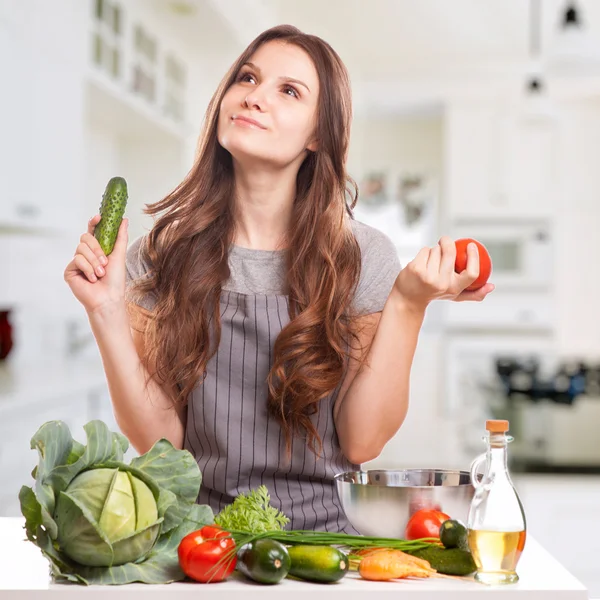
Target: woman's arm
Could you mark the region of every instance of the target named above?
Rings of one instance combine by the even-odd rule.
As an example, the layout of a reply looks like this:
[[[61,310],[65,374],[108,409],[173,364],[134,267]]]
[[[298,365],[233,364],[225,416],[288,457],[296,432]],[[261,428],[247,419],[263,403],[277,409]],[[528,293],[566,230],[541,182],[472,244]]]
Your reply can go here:
[[[408,410],[410,372],[425,310],[416,310],[405,303],[402,297],[394,288],[387,300],[382,312],[362,317],[360,341],[367,353],[367,360],[359,370],[360,349],[353,348],[347,375],[341,388],[334,411],[334,417],[341,448],[347,458],[353,463],[360,464],[376,458],[386,444],[402,425]]]
[[[359,464],[376,458],[404,421],[408,408],[410,373],[420,330],[428,304],[435,299],[448,299],[456,301],[481,301],[495,286],[488,284],[476,291],[465,290],[479,276],[479,259],[476,245],[469,245],[467,269],[459,274],[454,272],[456,248],[453,240],[444,235],[434,248],[423,248],[417,255],[399,274],[388,297],[380,317],[373,315],[362,317],[363,323],[372,324],[361,333],[362,345],[368,348],[366,363],[359,368],[360,349],[352,348],[349,368],[334,410],[334,418],[341,447],[346,457],[352,462]]]
[[[124,305],[107,312],[96,312],[89,314],[89,321],[100,351],[116,420],[122,432],[140,454],[147,452],[157,440],[163,437],[168,439],[176,448],[183,448],[185,425],[185,409],[174,409],[168,396],[157,382],[151,378],[147,391],[145,384],[148,374],[139,357],[144,349],[144,340],[139,327],[144,317],[143,308],[130,307],[129,314]]]

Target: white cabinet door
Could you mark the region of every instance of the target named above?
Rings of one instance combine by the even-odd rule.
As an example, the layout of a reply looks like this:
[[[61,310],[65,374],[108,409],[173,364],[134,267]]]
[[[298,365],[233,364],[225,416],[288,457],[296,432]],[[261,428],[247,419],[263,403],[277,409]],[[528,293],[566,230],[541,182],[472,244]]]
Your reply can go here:
[[[555,201],[559,170],[557,162],[558,129],[549,123],[540,123],[530,122],[516,114],[504,116],[501,134],[503,142],[502,147],[505,157],[501,163],[500,179],[503,196],[510,211],[523,216],[539,217],[552,216],[555,209]]]
[[[495,199],[490,198],[493,158],[491,140],[493,136],[493,110],[487,106],[462,104],[449,107],[446,113],[445,141],[446,207],[447,217],[486,215],[493,206]]]
[[[31,78],[32,58],[30,48],[22,43],[17,33],[8,23],[0,21],[0,73],[2,73],[2,89],[0,99],[0,225],[21,226],[36,222],[40,217],[39,208],[31,198],[31,181],[35,174],[31,172],[31,159],[32,130],[31,123],[32,99]]]
[[[547,217],[553,215],[557,171],[556,156],[558,139],[557,128],[547,125],[533,124],[523,119],[517,105],[499,105],[488,102],[480,101],[450,106],[447,111],[445,156],[447,185],[446,189],[447,215],[451,220],[464,219],[530,217]]]
[[[51,58],[47,58],[40,54],[35,59],[36,74],[32,86],[34,97],[44,100],[34,103],[31,117],[36,139],[30,150],[30,159],[34,173],[31,184],[31,200],[38,208],[38,227],[55,231],[79,231],[86,222],[81,206],[81,186],[83,166],[82,148],[83,116],[83,81],[79,79],[71,63]]]
[[[80,209],[83,165],[84,83],[81,72],[81,62],[66,59],[58,54],[50,52],[31,36],[31,19],[20,30],[12,20],[0,21],[0,72],[2,76],[2,90],[0,100],[0,226],[23,228],[42,231],[79,231],[83,216]],[[75,46],[72,52],[80,52]]]

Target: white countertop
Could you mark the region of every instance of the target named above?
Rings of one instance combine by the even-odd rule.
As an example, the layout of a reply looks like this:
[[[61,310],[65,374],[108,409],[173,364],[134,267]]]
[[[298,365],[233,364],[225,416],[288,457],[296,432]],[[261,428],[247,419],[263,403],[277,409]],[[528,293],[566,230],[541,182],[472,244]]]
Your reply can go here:
[[[117,599],[145,598],[152,593],[152,600],[172,600],[172,593],[190,594],[192,598],[227,600],[239,600],[241,593],[246,600],[265,600],[265,596],[275,598],[304,597],[310,593],[316,599],[337,597],[351,600],[365,597],[376,592],[378,596],[407,600],[424,600],[435,595],[444,600],[463,600],[465,594],[474,599],[493,593],[495,599],[516,600],[521,597],[530,600],[586,600],[588,596],[585,587],[535,541],[529,535],[518,569],[520,580],[517,584],[498,587],[484,586],[469,578],[412,580],[403,580],[391,582],[371,582],[363,580],[355,573],[350,573],[337,584],[316,584],[286,579],[277,585],[267,586],[250,582],[236,572],[228,581],[212,584],[201,584],[186,582],[158,585],[133,584],[120,586],[87,586],[53,583],[49,576],[48,563],[36,546],[25,540],[22,518],[0,518],[0,599],[5,600],[44,600],[70,598]]]

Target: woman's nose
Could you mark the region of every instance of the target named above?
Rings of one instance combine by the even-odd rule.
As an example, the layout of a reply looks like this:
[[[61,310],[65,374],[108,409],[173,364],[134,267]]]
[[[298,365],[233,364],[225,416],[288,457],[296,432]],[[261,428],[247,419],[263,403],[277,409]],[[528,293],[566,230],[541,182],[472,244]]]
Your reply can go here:
[[[257,87],[256,87],[247,94],[243,101],[244,107],[253,109],[262,110],[266,107],[267,102],[264,91]]]

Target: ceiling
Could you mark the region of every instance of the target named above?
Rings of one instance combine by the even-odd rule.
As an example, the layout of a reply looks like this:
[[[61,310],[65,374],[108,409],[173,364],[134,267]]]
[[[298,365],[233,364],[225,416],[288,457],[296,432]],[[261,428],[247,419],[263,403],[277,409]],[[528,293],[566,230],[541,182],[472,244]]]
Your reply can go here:
[[[290,23],[309,33],[319,35],[329,42],[340,55],[350,71],[357,104],[383,109],[401,106],[421,107],[434,104],[440,99],[441,90],[453,86],[474,85],[483,79],[487,81],[507,79],[519,87],[530,66],[531,0],[154,0],[166,7],[187,7],[191,13],[179,16],[181,34],[205,49],[207,41],[215,51],[210,60],[211,66],[221,75],[248,42],[265,29],[275,24]],[[550,48],[566,0],[541,0],[541,52]],[[600,0],[578,0],[576,4],[588,30],[600,40]],[[199,33],[207,28],[207,14],[212,24],[206,36]]]

